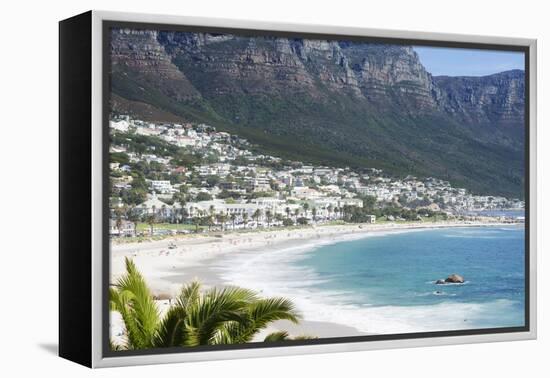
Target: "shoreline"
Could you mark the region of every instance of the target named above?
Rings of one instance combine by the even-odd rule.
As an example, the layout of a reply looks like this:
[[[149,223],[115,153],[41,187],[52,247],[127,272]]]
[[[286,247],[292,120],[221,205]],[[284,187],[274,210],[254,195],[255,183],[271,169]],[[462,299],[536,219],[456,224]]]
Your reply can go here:
[[[285,230],[276,229],[246,233],[229,233],[222,236],[204,235],[193,235],[185,237],[173,237],[155,241],[111,244],[111,282],[124,271],[124,257],[132,258],[144,276],[154,295],[160,299],[167,299],[175,296],[183,284],[197,278],[205,287],[225,286],[229,283],[223,279],[217,262],[222,258],[227,260],[233,253],[252,252],[261,248],[261,253],[267,253],[289,247],[309,246],[313,248],[318,245],[330,244],[390,233],[448,228],[483,227],[498,227],[519,225],[512,223],[488,222],[469,222],[444,221],[435,223],[400,223],[331,225]],[[365,333],[345,324],[321,322],[303,319],[298,326],[285,321],[275,322],[257,336],[259,342],[267,333],[278,330],[288,330],[291,335],[313,335],[319,337],[333,337],[365,335]],[[165,311],[168,306],[168,300],[158,300],[161,311]],[[175,248],[169,249],[169,243],[175,244]]]

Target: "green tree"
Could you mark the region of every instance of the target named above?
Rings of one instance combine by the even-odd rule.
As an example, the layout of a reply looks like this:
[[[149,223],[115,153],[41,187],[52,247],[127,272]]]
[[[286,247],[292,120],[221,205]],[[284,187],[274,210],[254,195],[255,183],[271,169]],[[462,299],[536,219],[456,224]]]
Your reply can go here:
[[[257,223],[259,219],[262,215],[262,211],[261,209],[257,209],[253,214],[253,219],[255,219]]]
[[[308,219],[304,217],[301,217],[297,219],[297,223],[301,225],[307,225],[308,223]]]
[[[129,163],[130,161],[129,157],[126,153],[122,152],[113,152],[115,153],[110,153],[110,162],[113,163],[118,163],[121,165],[125,165]]]
[[[125,206],[117,206],[114,210],[116,227],[119,233],[119,236],[121,236],[123,220],[125,219],[127,210]]]
[[[244,212],[243,217],[242,215],[244,228],[246,228],[246,225],[248,221],[249,215],[247,212]]]
[[[214,226],[214,216],[212,215],[210,215],[206,217],[206,223],[208,227],[209,232],[211,231],[213,226]]]
[[[174,203],[179,203],[183,209],[185,206],[187,202],[187,195],[184,191],[183,193],[181,190],[177,192],[172,196]]]
[[[228,216],[224,213],[220,213],[216,215],[216,219],[218,223],[220,223],[222,227],[222,232],[225,228],[225,225],[228,219]]]
[[[196,216],[192,218],[192,221],[195,226],[195,233],[198,233],[199,227],[202,223],[202,218],[200,216]]]
[[[349,205],[344,205],[341,209],[342,215],[345,221],[348,222],[351,214],[351,206]]]
[[[153,205],[152,213],[145,216],[146,223],[149,225],[150,229],[150,235],[153,236],[154,232],[154,226],[157,222],[157,218],[156,211],[155,207]]]
[[[163,220],[165,218],[167,213],[167,209],[166,205],[163,204],[161,207],[161,214],[160,214]]]
[[[309,204],[306,202],[302,204],[302,206],[304,210],[305,215],[307,216],[307,213],[309,208]]]
[[[372,209],[376,204],[377,202],[377,198],[374,196],[368,196],[368,195],[363,198],[363,206],[368,209]]]
[[[137,224],[139,220],[139,213],[134,209],[130,209],[127,213],[128,220],[134,223],[133,229],[134,233],[134,237],[138,236],[137,235]]]
[[[213,187],[219,184],[220,180],[219,176],[213,175],[211,175],[206,177],[206,181],[209,187]]]
[[[339,217],[340,212],[340,208],[339,207],[335,207],[333,210],[336,217],[337,220]]]
[[[294,221],[290,218],[284,218],[283,221],[283,226],[288,227],[292,226],[294,225]]]
[[[212,196],[208,193],[204,192],[199,192],[196,197],[196,201],[207,201],[212,200]]]
[[[109,290],[110,310],[120,313],[126,330],[125,339],[123,345],[117,345],[111,341],[112,349],[132,350],[168,347],[190,347],[202,345],[216,345],[245,343],[253,340],[254,336],[277,320],[287,320],[297,324],[300,318],[291,301],[281,297],[261,298],[254,291],[237,287],[213,288],[203,291],[199,282],[193,282],[184,286],[163,317],[157,308],[150,290],[141,274],[131,260],[126,258],[126,271]],[[267,335],[265,341],[281,341],[283,335],[279,332]]]
[[[215,214],[215,209],[214,205],[210,205],[209,208],[209,215],[207,219],[209,230],[210,232],[214,224]]]

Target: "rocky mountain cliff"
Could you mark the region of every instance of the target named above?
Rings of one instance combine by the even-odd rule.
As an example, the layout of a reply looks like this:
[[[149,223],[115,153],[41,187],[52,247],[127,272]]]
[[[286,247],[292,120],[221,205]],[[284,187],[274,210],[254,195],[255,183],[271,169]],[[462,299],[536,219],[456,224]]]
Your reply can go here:
[[[525,89],[525,74],[523,70],[513,70],[481,77],[452,77],[444,76],[434,77],[434,83],[439,87],[443,97],[441,101],[442,108],[449,114],[458,118],[463,122],[470,125],[485,125],[496,128],[511,128],[511,131],[520,131],[516,136],[521,137],[524,129]]]
[[[246,137],[269,151],[286,157],[327,164],[380,167],[394,173],[441,177],[479,192],[522,196],[523,161],[524,71],[511,71],[484,77],[434,77],[425,70],[412,46],[271,37],[250,37],[216,34],[122,30],[113,30],[111,44],[112,64],[111,78],[113,111],[132,113],[145,118],[163,120],[173,117],[191,121],[205,122]]]

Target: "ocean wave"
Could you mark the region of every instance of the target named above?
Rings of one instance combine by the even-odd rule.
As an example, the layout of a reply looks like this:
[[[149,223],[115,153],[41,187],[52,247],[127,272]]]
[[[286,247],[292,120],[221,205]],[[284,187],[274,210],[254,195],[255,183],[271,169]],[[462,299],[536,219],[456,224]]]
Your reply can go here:
[[[415,296],[419,297],[438,296],[455,296],[458,294],[454,293],[448,293],[443,291],[437,290],[435,291],[433,291],[421,293],[416,293]]]
[[[448,238],[464,238],[487,239],[506,239],[518,237],[516,232],[510,233],[512,231],[517,231],[519,227],[515,226],[510,227],[504,227],[492,228],[486,227],[482,229],[477,229],[456,228],[441,236]]]
[[[482,304],[478,303],[457,303],[448,301],[433,305],[405,306],[370,306],[366,307],[348,304],[340,304],[328,301],[323,296],[323,301],[319,301],[319,296],[313,296],[307,299],[295,295],[294,300],[299,308],[303,313],[304,319],[309,320],[342,324],[353,327],[362,332],[380,334],[387,334],[421,332],[457,330],[479,328],[490,326],[507,326],[518,325],[515,319],[495,319],[495,314],[503,314],[510,313],[515,302],[508,300],[498,300]]]
[[[449,234],[447,235],[443,235],[443,237],[448,238],[456,238],[473,239],[471,238],[480,239],[514,239],[514,237],[512,236],[500,236],[502,235],[496,236],[487,236],[467,235],[455,235]]]
[[[380,306],[373,303],[366,293],[362,293],[359,302],[357,293],[351,290],[321,289],[318,285],[332,283],[331,277],[322,276],[312,268],[299,263],[320,247],[344,241],[360,239],[371,236],[365,234],[322,241],[318,240],[275,250],[263,251],[247,251],[233,254],[218,262],[216,268],[222,279],[230,284],[252,288],[267,296],[281,296],[291,299],[306,320],[342,324],[356,328],[359,332],[386,334],[453,330],[518,325],[517,311],[514,311],[515,301],[504,299],[494,300],[484,303],[456,302],[451,299],[457,294],[445,292],[444,286],[464,285],[470,283],[441,285],[441,290],[432,290],[422,294],[442,296],[442,303],[405,306],[391,305]],[[433,285],[436,281],[428,281]]]

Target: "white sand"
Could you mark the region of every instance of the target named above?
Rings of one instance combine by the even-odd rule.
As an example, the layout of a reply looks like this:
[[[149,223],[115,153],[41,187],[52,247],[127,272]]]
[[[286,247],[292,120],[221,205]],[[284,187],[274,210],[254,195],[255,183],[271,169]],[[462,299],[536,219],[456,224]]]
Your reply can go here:
[[[164,298],[175,296],[183,284],[197,278],[206,286],[221,286],[225,284],[216,272],[209,265],[209,260],[214,259],[240,251],[257,249],[262,251],[275,249],[281,244],[310,242],[317,239],[321,241],[332,240],[336,238],[344,240],[348,236],[355,238],[362,234],[369,235],[382,232],[418,229],[427,229],[453,227],[471,227],[492,225],[499,226],[504,224],[486,221],[476,222],[401,223],[323,226],[289,230],[271,230],[242,233],[227,233],[222,236],[188,235],[164,239],[160,241],[150,241],[138,243],[111,243],[111,282],[115,282],[117,277],[124,272],[124,258],[130,257],[145,277],[154,295]],[[256,338],[260,341],[267,333],[277,330],[287,330],[292,335],[315,335],[319,337],[339,337],[363,334],[352,327],[344,325],[309,321],[305,318],[300,325],[294,325],[284,321],[276,322]],[[112,330],[120,329],[120,319],[114,316],[112,320]],[[168,307],[168,300],[157,301],[162,312]],[[168,248],[170,243],[174,243],[176,247],[172,249]]]

